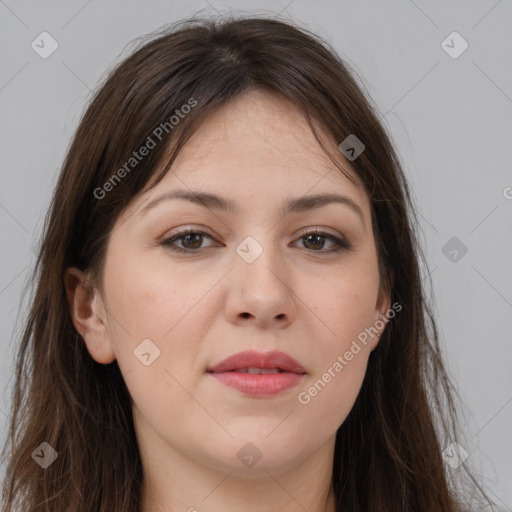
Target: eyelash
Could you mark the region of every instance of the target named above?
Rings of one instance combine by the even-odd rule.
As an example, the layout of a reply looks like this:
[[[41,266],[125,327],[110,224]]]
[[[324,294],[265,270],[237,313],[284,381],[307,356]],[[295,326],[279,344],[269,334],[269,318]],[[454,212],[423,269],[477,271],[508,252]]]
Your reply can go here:
[[[331,253],[336,253],[346,251],[353,251],[353,245],[331,234],[315,230],[312,230],[301,235],[298,240],[302,239],[310,235],[317,235],[332,241],[335,245],[335,247],[329,250],[310,250],[311,252],[320,254]],[[186,249],[173,245],[174,242],[190,234],[198,234],[213,239],[209,234],[199,230],[191,229],[187,229],[159,242],[159,245],[163,246],[172,251],[182,253],[189,254],[198,253],[201,249]]]

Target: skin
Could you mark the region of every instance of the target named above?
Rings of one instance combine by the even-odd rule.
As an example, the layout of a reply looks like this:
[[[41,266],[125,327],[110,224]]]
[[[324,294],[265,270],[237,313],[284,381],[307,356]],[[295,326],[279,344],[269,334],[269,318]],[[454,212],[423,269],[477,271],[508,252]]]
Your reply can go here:
[[[87,275],[74,267],[67,270],[65,280],[73,321],[94,360],[105,365],[117,359],[132,398],[134,420],[144,468],[144,512],[250,510],[256,512],[335,511],[334,497],[330,483],[336,431],[348,415],[361,388],[371,350],[377,346],[378,336],[370,337],[357,355],[307,404],[299,403],[297,394],[311,387],[349,348],[359,333],[372,326],[390,307],[389,295],[380,290],[376,248],[372,230],[369,198],[360,183],[353,184],[325,155],[298,109],[271,94],[252,91],[237,98],[206,118],[161,182],[131,203],[118,219],[108,242],[102,286],[87,291]],[[285,351],[303,365],[307,374],[300,385],[271,398],[251,397],[226,386],[206,373],[207,367],[245,349]],[[239,202],[240,212],[234,215],[181,200],[164,201],[142,214],[141,209],[157,196],[180,187],[212,192]],[[301,213],[278,214],[286,199],[325,192],[346,195],[361,208],[363,220],[348,206],[334,203]],[[202,239],[178,238],[174,246],[189,248],[190,254],[175,253],[157,242],[189,227],[208,233]],[[307,240],[303,234],[316,228],[350,241],[353,251],[329,252],[334,245],[328,238]],[[146,367],[133,353],[143,339],[149,339],[160,349],[160,356]],[[234,250],[249,235],[264,249],[254,262],[248,263]],[[250,441],[262,455],[252,468],[242,465],[236,454]],[[356,175],[333,141],[318,127],[324,141],[352,177]]]

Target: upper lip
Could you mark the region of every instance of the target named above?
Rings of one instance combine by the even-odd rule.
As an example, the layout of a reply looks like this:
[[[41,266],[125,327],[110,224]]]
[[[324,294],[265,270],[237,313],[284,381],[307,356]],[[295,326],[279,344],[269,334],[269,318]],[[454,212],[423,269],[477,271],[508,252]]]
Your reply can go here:
[[[246,368],[255,368],[268,369],[277,368],[286,371],[301,374],[306,373],[304,369],[295,359],[283,352],[278,351],[274,351],[263,353],[252,350],[248,350],[237,353],[230,356],[214,366],[208,368],[207,372],[220,373]]]

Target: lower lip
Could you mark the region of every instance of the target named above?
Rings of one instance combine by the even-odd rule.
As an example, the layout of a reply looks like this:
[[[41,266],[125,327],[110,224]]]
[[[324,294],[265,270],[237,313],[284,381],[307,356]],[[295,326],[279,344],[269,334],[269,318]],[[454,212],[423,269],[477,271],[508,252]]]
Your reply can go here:
[[[261,397],[267,397],[274,396],[284,391],[297,385],[302,379],[304,375],[291,372],[286,372],[270,374],[252,374],[229,371],[231,372],[213,373],[209,374],[224,384],[228,386],[236,389],[247,395]]]

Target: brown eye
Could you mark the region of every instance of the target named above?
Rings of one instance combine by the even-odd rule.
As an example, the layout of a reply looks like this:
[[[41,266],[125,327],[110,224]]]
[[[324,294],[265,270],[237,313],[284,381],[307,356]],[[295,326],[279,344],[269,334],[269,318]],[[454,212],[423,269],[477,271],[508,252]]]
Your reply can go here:
[[[188,234],[182,237],[183,241],[182,242],[184,246],[184,248],[189,249],[196,249],[200,247],[202,243],[202,235],[198,233],[191,233],[193,234]]]
[[[303,242],[305,248],[315,252],[324,253],[337,252],[345,250],[351,250],[353,245],[331,234],[317,231],[313,231],[308,233],[303,234],[300,238]],[[325,240],[330,241],[333,247],[324,251]]]
[[[203,246],[206,237],[213,240],[211,236],[204,232],[190,229],[187,229],[161,241],[160,244],[170,250],[183,253],[201,253],[201,249],[205,249],[214,245],[207,246]],[[299,239],[303,241],[304,249],[321,254],[352,250],[351,244],[331,234],[317,231],[312,231],[301,236]],[[324,250],[325,246],[326,240],[331,243],[331,248]],[[178,241],[182,245],[177,245]]]
[[[210,235],[201,231],[191,230],[183,231],[161,241],[160,244],[171,250],[179,252],[199,252],[199,249],[203,248],[202,245],[205,237],[212,239]],[[181,241],[181,246],[176,245],[176,241]]]
[[[318,234],[311,234],[304,237],[302,238],[305,240],[304,244],[307,248],[314,249],[322,249],[325,244],[325,238]]]

